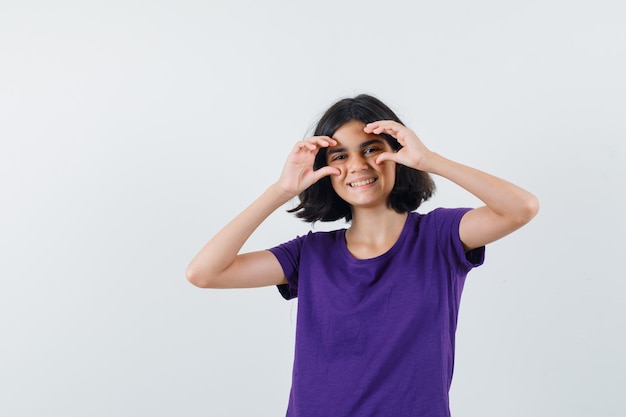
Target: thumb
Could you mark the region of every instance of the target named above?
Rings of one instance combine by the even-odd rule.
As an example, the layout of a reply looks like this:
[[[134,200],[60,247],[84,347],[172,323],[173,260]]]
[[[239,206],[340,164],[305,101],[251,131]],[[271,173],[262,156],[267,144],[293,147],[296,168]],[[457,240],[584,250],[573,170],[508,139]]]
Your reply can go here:
[[[397,154],[392,152],[382,152],[376,159],[376,164],[380,164],[384,162],[385,161],[389,161],[398,162],[397,158]]]
[[[333,175],[340,175],[340,171],[338,168],[329,166],[325,166],[315,171],[316,177],[316,181],[326,176]]]

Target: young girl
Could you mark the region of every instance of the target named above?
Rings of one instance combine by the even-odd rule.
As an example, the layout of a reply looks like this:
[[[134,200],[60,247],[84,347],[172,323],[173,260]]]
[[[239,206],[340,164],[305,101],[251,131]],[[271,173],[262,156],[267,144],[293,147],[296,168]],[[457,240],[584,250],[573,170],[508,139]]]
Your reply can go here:
[[[363,95],[335,103],[320,119],[314,135],[296,144],[289,155],[279,179],[205,245],[189,265],[186,276],[191,283],[202,288],[238,288],[277,285],[284,298],[299,297],[292,385],[287,416],[321,417],[376,416],[450,416],[448,394],[453,372],[455,334],[460,298],[467,272],[483,262],[484,246],[516,230],[536,216],[539,202],[532,194],[504,180],[447,159],[429,150],[384,103],[371,96]],[[297,195],[301,203],[291,211],[308,222],[344,219],[351,225],[347,229],[306,234],[269,250],[238,254],[246,240],[270,214]],[[485,205],[475,209],[437,209],[425,215],[413,211],[435,191],[429,172],[447,178],[478,197]]]

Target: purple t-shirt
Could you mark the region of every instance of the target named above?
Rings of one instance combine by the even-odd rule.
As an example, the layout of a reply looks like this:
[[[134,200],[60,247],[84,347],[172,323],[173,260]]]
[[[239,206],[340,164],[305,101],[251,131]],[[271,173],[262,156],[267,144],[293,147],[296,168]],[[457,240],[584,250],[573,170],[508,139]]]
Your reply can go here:
[[[278,287],[285,298],[298,297],[298,306],[295,351],[291,393],[287,413],[288,417],[368,417],[393,416],[446,417],[450,415],[448,395],[453,373],[455,336],[459,305],[465,278],[470,269],[481,264],[484,258],[484,247],[465,253],[459,235],[460,218],[470,209],[437,209],[427,214],[410,213],[398,240],[386,253],[372,259],[356,259],[348,251],[345,240],[345,229],[328,232],[310,233],[270,249],[281,265],[289,283]]]

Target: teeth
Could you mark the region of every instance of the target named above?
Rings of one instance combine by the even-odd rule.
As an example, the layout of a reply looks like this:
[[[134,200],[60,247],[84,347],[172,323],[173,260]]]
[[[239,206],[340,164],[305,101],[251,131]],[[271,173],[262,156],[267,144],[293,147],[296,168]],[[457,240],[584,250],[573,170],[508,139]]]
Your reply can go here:
[[[353,187],[357,187],[362,186],[373,183],[375,180],[374,178],[366,180],[355,182],[350,183],[350,186]]]

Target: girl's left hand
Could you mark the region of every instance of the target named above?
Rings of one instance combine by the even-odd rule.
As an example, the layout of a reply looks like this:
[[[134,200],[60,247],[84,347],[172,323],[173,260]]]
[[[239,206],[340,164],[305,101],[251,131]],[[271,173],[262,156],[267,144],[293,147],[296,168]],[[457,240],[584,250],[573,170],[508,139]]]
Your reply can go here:
[[[405,126],[397,122],[389,120],[384,120],[367,124],[364,128],[365,133],[379,135],[382,133],[393,136],[404,147],[396,152],[384,152],[377,157],[376,163],[379,164],[386,160],[390,160],[412,168],[424,171],[428,171],[426,161],[431,152],[421,141],[413,131]]]

